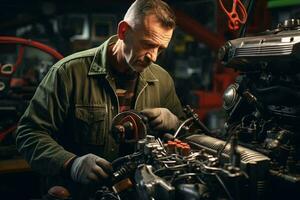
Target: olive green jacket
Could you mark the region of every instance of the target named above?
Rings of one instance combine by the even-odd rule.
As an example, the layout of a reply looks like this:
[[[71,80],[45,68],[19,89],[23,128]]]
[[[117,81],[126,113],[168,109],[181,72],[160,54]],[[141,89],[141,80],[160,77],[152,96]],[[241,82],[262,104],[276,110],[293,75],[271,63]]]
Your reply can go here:
[[[57,62],[49,71],[40,84],[28,107],[19,122],[16,137],[16,144],[17,148],[30,164],[33,169],[45,175],[55,175],[59,174],[64,163],[69,159],[75,155],[81,156],[87,153],[93,153],[110,160],[115,159],[118,153],[118,146],[115,142],[109,130],[112,118],[119,112],[118,99],[115,92],[116,88],[114,78],[108,72],[108,66],[106,53],[108,45],[116,42],[117,37],[113,36],[99,47],[73,54]],[[173,80],[167,72],[156,64],[152,64],[140,74],[137,89],[137,95],[134,109],[140,111],[146,108],[165,107],[178,116],[182,116],[182,108],[175,91]]]

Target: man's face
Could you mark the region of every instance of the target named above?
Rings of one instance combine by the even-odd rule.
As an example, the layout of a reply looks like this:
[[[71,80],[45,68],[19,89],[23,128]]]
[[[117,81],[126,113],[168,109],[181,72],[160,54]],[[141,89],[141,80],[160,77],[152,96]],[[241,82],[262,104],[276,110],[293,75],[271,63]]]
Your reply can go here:
[[[133,70],[137,72],[141,72],[151,64],[151,63],[156,61],[158,54],[165,49],[166,49],[171,39],[173,33],[173,29],[163,27],[154,15],[150,15],[144,18],[143,23],[137,25],[133,28],[130,27],[128,31],[124,40],[124,55],[125,59],[128,64]]]

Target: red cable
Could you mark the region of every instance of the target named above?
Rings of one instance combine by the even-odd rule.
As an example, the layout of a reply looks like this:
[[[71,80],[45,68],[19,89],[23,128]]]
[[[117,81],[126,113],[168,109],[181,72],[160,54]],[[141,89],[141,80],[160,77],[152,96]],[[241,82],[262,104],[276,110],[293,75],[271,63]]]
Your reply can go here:
[[[11,126],[2,131],[0,131],[0,142],[3,141],[7,134],[12,132],[17,129],[17,125],[15,124]]]
[[[24,49],[25,49],[23,45],[19,47],[18,50],[18,55],[17,60],[15,64],[13,69],[13,73],[16,72],[16,71],[18,67],[22,62],[24,53]]]
[[[63,58],[63,56],[58,52],[54,49],[46,45],[39,42],[33,40],[20,38],[16,37],[2,36],[0,36],[0,44],[22,44],[28,46],[30,46],[41,50],[45,52],[46,52],[54,57],[59,60]]]

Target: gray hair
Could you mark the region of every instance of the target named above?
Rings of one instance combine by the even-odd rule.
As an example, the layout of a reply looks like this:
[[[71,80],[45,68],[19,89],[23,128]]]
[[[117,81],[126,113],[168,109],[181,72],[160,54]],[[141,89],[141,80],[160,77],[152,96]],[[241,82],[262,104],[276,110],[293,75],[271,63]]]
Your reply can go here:
[[[144,17],[149,15],[154,14],[163,26],[165,27],[174,29],[176,25],[174,12],[173,11],[166,2],[165,2],[161,0],[136,0],[130,7],[127,11],[123,19],[129,23],[135,23],[132,25],[139,23],[141,19],[143,21]]]

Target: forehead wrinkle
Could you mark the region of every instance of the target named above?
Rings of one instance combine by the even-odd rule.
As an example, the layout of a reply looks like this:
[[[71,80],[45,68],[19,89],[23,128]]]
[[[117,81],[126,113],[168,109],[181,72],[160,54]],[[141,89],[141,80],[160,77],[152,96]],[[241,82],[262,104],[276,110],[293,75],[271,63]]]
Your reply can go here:
[[[171,36],[173,35],[169,34],[171,35],[167,34],[161,34],[157,32],[152,30],[147,30],[149,31],[145,32],[145,39],[156,43],[160,45],[162,45],[167,46],[170,40],[171,40]]]

